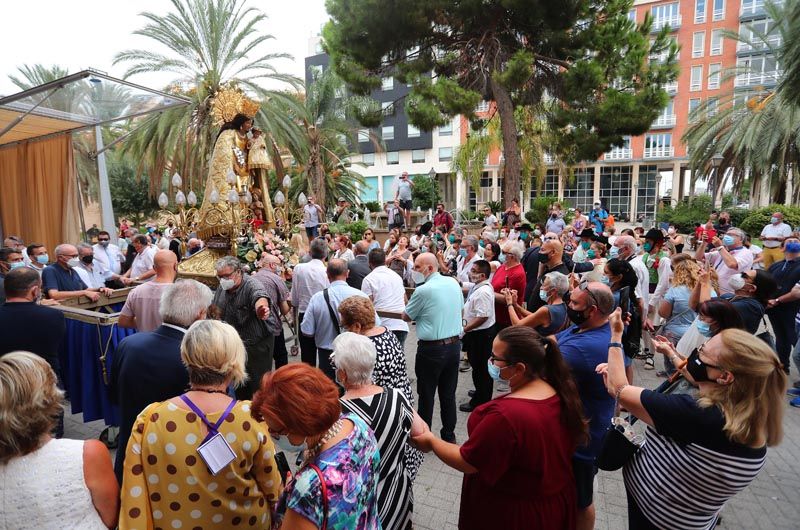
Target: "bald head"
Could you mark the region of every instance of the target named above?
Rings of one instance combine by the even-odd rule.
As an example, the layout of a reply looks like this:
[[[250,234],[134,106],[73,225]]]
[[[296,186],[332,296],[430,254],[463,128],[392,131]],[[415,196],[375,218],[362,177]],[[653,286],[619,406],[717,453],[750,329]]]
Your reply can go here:
[[[354,255],[367,255],[369,251],[369,247],[370,243],[364,240],[360,240],[355,244],[354,249]]]
[[[438,271],[438,263],[434,254],[429,252],[421,253],[416,257],[414,264],[414,270],[422,274],[427,278],[433,273]]]
[[[162,282],[170,282],[174,281],[177,271],[177,256],[172,251],[163,249],[156,252],[153,261],[153,268],[155,269],[157,281]]]
[[[563,245],[557,240],[553,240],[545,241],[542,245],[539,251],[540,256],[545,254],[546,258],[545,262],[550,266],[556,265],[562,261],[563,255]]]
[[[599,282],[582,283],[578,288],[572,290],[570,294],[570,298],[568,306],[571,310],[575,311],[578,317],[571,317],[581,330],[594,329],[603,325],[608,321],[608,317],[614,309],[614,300],[612,292],[610,288],[604,284]]]
[[[267,252],[263,252],[261,260],[261,266],[264,267],[272,265],[280,265],[281,261],[278,257],[272,254]]]
[[[346,280],[349,270],[348,272],[347,261],[340,259],[331,259],[328,263],[326,272],[328,277],[331,282],[339,280]]]

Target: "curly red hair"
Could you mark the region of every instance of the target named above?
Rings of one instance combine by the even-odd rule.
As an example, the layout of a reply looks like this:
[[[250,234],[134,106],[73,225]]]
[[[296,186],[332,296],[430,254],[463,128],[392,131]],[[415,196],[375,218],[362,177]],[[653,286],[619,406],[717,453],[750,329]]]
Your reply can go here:
[[[320,370],[303,363],[292,363],[266,375],[262,378],[260,390],[256,392],[252,400],[251,415],[258,421],[266,422],[272,431],[309,436],[320,435],[327,431],[341,415],[338,387]]]

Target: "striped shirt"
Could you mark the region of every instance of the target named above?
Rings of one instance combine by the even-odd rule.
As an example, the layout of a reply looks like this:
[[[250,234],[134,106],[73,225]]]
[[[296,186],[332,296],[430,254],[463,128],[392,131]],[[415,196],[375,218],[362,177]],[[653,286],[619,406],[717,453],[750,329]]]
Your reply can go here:
[[[754,449],[729,441],[722,429],[725,419],[718,407],[701,408],[692,396],[686,395],[662,395],[646,389],[641,396],[642,404],[653,420],[655,428],[648,426],[645,444],[624,469],[624,478],[627,491],[650,522],[661,528],[678,528],[692,530],[710,529],[715,526],[719,513],[727,501],[750,484],[766,464],[766,447]]]

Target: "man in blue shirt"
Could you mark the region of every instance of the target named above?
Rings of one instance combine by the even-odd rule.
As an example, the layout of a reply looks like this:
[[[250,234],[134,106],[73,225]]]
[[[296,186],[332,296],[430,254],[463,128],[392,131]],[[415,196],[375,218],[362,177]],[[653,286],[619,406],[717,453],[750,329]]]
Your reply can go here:
[[[347,262],[340,259],[330,259],[326,271],[330,286],[312,296],[306,309],[301,325],[302,335],[313,336],[316,344],[319,367],[331,380],[335,380],[335,371],[331,366],[329,358],[333,350],[333,341],[341,331],[339,321],[338,306],[344,300],[352,296],[367,297],[364,293],[348,285],[346,281],[349,272]]]
[[[599,282],[583,283],[571,292],[568,305],[568,315],[574,325],[555,336],[560,350],[571,371],[580,394],[585,416],[590,421],[590,440],[585,446],[578,448],[573,458],[573,466],[576,480],[578,504],[577,528],[594,528],[595,514],[593,503],[593,482],[597,469],[594,465],[594,460],[601,448],[603,437],[614,411],[614,400],[607,392],[602,375],[597,374],[595,370],[598,364],[608,361],[608,346],[611,335],[608,319],[614,308],[614,299],[610,288]]]
[[[419,402],[418,413],[427,424],[431,426],[435,394],[438,387],[442,422],[441,439],[455,444],[456,407],[455,400],[461,347],[463,294],[456,280],[439,274],[438,262],[432,253],[421,253],[416,258],[412,275],[417,286],[405,309],[403,320],[415,321],[418,340],[415,371],[417,378]]]
[[[595,234],[600,235],[602,234],[604,230],[605,220],[608,219],[608,212],[604,209],[602,207],[601,203],[598,201],[593,204],[593,208],[589,214],[589,221],[595,226],[593,226]]]
[[[49,298],[56,300],[63,300],[85,296],[94,302],[98,300],[100,295],[97,289],[88,289],[73,267],[79,266],[78,251],[74,245],[62,244],[55,248],[56,262],[47,266],[42,272],[43,293]]]

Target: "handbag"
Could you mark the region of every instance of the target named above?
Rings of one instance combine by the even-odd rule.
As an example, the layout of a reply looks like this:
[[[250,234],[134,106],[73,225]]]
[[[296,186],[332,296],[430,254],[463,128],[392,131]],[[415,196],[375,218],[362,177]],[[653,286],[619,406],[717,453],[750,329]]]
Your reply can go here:
[[[776,351],[776,346],[774,338],[770,332],[769,333],[768,326],[766,320],[766,316],[762,316],[762,321],[763,331],[755,335],[762,340],[774,351]]]
[[[611,417],[611,422],[603,438],[601,449],[595,459],[595,465],[600,469],[606,471],[616,471],[623,467],[638,451],[643,443],[634,434],[631,428],[632,424],[635,420],[631,422],[617,415]],[[615,410],[619,402],[615,401]]]
[[[313,463],[309,463],[308,466],[315,471],[319,478],[320,482],[321,492],[323,507],[323,518],[320,530],[327,530],[328,510],[328,495],[327,486],[323,475],[319,467]]]

